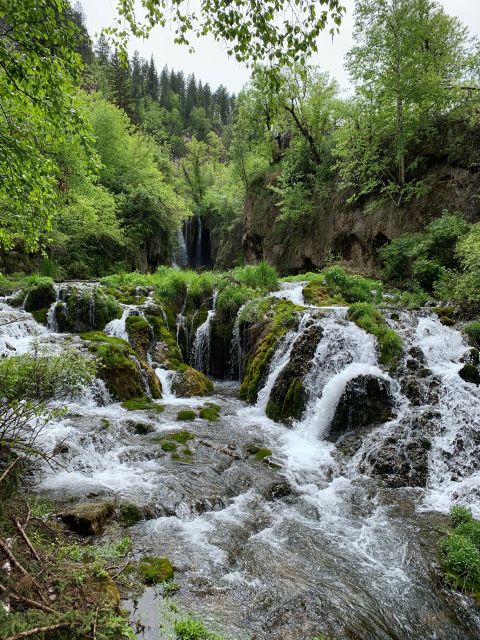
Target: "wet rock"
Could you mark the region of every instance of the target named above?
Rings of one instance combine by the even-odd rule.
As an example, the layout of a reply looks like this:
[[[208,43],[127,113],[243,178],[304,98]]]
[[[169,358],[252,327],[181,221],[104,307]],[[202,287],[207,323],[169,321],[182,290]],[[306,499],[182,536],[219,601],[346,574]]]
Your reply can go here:
[[[477,367],[480,363],[480,353],[478,349],[472,347],[468,350],[460,360],[462,363],[471,364]]]
[[[267,416],[276,421],[288,422],[296,419],[300,419],[306,407],[307,397],[304,385],[304,379],[308,372],[318,344],[321,339],[324,330],[318,325],[312,325],[304,331],[294,343],[289,361],[279,375],[272,389],[266,409]]]
[[[459,376],[465,381],[473,384],[480,385],[480,372],[477,366],[470,363],[466,363],[459,372]]]
[[[141,359],[146,362],[148,358],[148,353],[154,337],[153,329],[145,318],[132,314],[127,317],[126,322],[126,328],[130,343]]]
[[[133,430],[135,434],[140,435],[146,435],[155,432],[155,428],[153,424],[142,422],[138,422],[128,421],[128,427]]]
[[[262,493],[265,499],[270,501],[278,499],[284,497],[289,496],[293,491],[293,490],[289,482],[285,480],[279,480],[263,488]]]
[[[212,381],[199,371],[191,367],[186,367],[185,369],[177,373],[172,384],[172,389],[177,396],[184,397],[205,396],[210,395],[213,391],[213,385]]]
[[[361,375],[349,380],[337,404],[333,418],[331,422],[327,439],[334,442],[347,433],[366,427],[384,423],[391,419],[393,414],[393,398],[390,391],[390,386],[388,381],[373,375]]]
[[[392,431],[386,435],[380,433],[366,449],[360,464],[360,471],[369,475],[381,477],[387,485],[394,488],[405,487],[425,487],[428,479],[428,458],[431,445],[431,436],[437,426],[437,422],[440,416],[437,412],[430,410],[416,416],[412,416],[394,427]]]
[[[61,299],[54,308],[54,315],[59,332],[69,332],[80,333],[95,330],[103,330],[108,322],[121,316],[122,310],[117,300],[108,294],[100,287],[86,287],[74,286],[61,289],[60,295]]]
[[[98,535],[102,532],[105,525],[114,513],[114,506],[112,502],[93,502],[91,503],[78,504],[70,508],[59,514],[61,519],[69,529],[83,536],[89,536]]]

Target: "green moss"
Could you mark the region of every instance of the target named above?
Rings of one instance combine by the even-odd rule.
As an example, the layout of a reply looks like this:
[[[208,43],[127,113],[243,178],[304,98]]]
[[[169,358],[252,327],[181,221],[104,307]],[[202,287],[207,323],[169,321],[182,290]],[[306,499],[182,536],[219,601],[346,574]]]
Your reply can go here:
[[[397,366],[403,352],[403,345],[401,337],[392,329],[388,326],[379,310],[374,305],[367,303],[356,303],[351,306],[348,311],[348,316],[351,321],[356,323],[360,328],[373,335],[377,338],[380,352],[380,362],[385,365],[392,368]]]
[[[47,316],[49,308],[46,307],[41,309],[34,311],[31,312],[34,319],[39,323],[45,325],[47,324]]]
[[[127,527],[135,525],[143,519],[143,514],[141,509],[136,505],[132,503],[127,503],[121,505],[119,509],[120,520],[124,526],[128,526]]]
[[[94,330],[102,330],[112,320],[121,317],[122,310],[117,301],[100,287],[82,290],[73,286],[69,291],[64,304],[55,306],[55,315],[60,331],[69,332],[82,332]]]
[[[201,622],[190,617],[182,620],[178,620],[173,623],[176,640],[223,640],[220,636],[209,631]]]
[[[255,459],[262,462],[267,458],[271,457],[273,452],[269,449],[264,447],[260,447],[256,452],[255,455]]]
[[[174,442],[170,440],[164,439],[160,441],[160,445],[161,449],[166,452],[172,452],[176,451],[178,445]]]
[[[190,432],[185,430],[184,431],[180,431],[169,434],[166,437],[170,440],[172,440],[180,444],[185,444],[189,441],[194,439],[195,435]]]
[[[127,410],[130,411],[146,410],[158,413],[162,413],[165,409],[164,405],[157,404],[147,397],[143,396],[136,398],[132,398],[122,402],[122,407]]]
[[[24,304],[25,310],[29,312],[36,311],[49,307],[56,299],[56,295],[53,280],[47,277],[36,277],[27,289],[27,293]]]
[[[291,379],[283,404],[278,404],[269,399],[266,409],[266,415],[271,419],[277,421],[285,421],[298,416],[301,414],[304,408],[305,400],[305,393],[302,378],[298,377]]]
[[[199,417],[206,420],[213,422],[218,421],[220,414],[220,408],[217,404],[209,403],[201,408],[199,412]]]
[[[459,372],[459,376],[465,381],[471,383],[479,385],[480,383],[480,373],[478,367],[475,365],[470,363],[466,363]]]
[[[147,362],[148,351],[153,335],[152,329],[148,321],[144,317],[133,315],[129,315],[126,320],[126,328],[130,343],[143,361]]]
[[[197,416],[196,412],[192,410],[182,410],[177,413],[177,421],[194,421]]]
[[[277,346],[280,341],[285,335],[289,329],[293,327],[297,322],[297,318],[296,313],[302,309],[289,301],[279,300],[271,303],[270,316],[266,330],[255,351],[254,355],[248,361],[245,368],[245,373],[240,390],[240,397],[250,403],[255,403],[258,395],[260,384],[264,379],[268,372],[268,368]]]
[[[156,341],[163,343],[165,345],[167,354],[167,362],[163,363],[167,368],[178,371],[185,367],[182,355],[178,346],[175,335],[168,328],[162,315],[156,315],[148,314],[146,318],[153,332]],[[175,321],[173,325],[175,327]]]
[[[192,450],[188,448],[184,448],[183,450],[182,448],[182,454],[185,456],[193,456],[193,452]]]
[[[142,398],[144,394],[144,388],[141,373],[132,357],[136,354],[127,342],[119,338],[108,336],[104,333],[99,331],[81,334],[81,338],[87,342],[89,350],[99,359],[101,365],[99,373],[105,382],[110,393],[118,400],[129,400],[135,398]]]
[[[139,563],[139,571],[146,585],[156,585],[173,579],[174,573],[173,568],[169,560],[165,558],[149,557],[144,557]]]
[[[345,300],[339,294],[332,296],[323,280],[318,282],[314,281],[309,282],[304,288],[303,293],[304,298],[307,303],[316,306],[327,306],[338,305],[345,306],[346,304]]]
[[[172,387],[173,391],[180,397],[193,397],[198,396],[202,397],[212,394],[214,389],[212,381],[201,372],[191,367],[186,367],[179,370],[173,382]]]

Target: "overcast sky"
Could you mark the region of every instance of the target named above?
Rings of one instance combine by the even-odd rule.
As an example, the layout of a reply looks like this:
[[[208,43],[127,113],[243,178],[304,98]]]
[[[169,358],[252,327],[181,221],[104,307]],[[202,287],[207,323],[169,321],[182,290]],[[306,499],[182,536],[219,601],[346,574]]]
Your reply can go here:
[[[182,70],[187,74],[192,73],[215,88],[220,84],[224,84],[231,92],[237,93],[248,80],[249,70],[228,58],[224,46],[207,37],[195,41],[195,54],[189,54],[187,47],[173,44],[173,31],[167,27],[163,29],[158,27],[153,31],[148,40],[134,39],[131,44],[131,51],[137,49],[143,57],[149,58],[152,54],[159,70],[166,64],[171,68]],[[343,68],[343,58],[352,45],[353,12],[354,0],[343,0],[347,12],[338,35],[333,39],[326,33],[319,39],[319,53],[312,60],[338,80],[343,87],[348,87],[348,77]],[[102,28],[111,24],[114,17],[117,0],[80,0],[87,18],[88,27],[91,35],[99,32]],[[473,35],[480,35],[480,0],[442,0],[441,3],[449,14],[458,16],[469,28]]]

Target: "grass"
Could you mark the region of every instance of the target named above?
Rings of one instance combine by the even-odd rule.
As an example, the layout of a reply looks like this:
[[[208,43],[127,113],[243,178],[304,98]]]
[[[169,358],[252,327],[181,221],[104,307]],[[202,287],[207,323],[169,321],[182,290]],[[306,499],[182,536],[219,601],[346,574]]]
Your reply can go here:
[[[213,422],[218,421],[220,416],[220,408],[217,404],[209,403],[201,408],[199,412],[199,418]]]
[[[480,521],[473,518],[471,510],[461,506],[454,506],[450,513],[453,528],[440,543],[440,554],[445,573],[445,581],[455,588],[472,593],[476,598],[480,600]]]
[[[182,410],[177,413],[177,418],[176,416],[177,421],[192,421],[196,419],[197,415],[195,411],[191,410]]]
[[[187,431],[178,431],[180,432],[175,432],[167,436],[168,439],[178,443],[181,444],[186,444],[189,440],[193,440],[195,436],[191,432]]]
[[[403,349],[403,344],[400,336],[392,329],[387,324],[380,311],[372,304],[364,302],[352,304],[348,311],[348,316],[351,321],[364,330],[377,338],[380,354],[380,362],[386,366],[393,368],[397,365],[402,355]]]
[[[166,410],[164,406],[154,402],[147,397],[141,397],[137,398],[133,398],[122,402],[122,407],[128,411],[149,410],[157,413],[161,413]]]
[[[203,624],[203,623],[190,617],[177,621],[173,624],[176,637],[177,640],[222,640],[222,638],[218,635],[209,631]]]
[[[284,278],[283,281],[296,282],[306,281],[308,283],[305,289],[304,294],[307,300],[314,304],[321,303],[328,304],[330,299],[335,304],[362,302],[377,302],[381,301],[382,284],[378,281],[355,274],[350,273],[338,265],[334,265],[318,273],[309,272],[295,276]],[[313,300],[308,300],[310,296]]]

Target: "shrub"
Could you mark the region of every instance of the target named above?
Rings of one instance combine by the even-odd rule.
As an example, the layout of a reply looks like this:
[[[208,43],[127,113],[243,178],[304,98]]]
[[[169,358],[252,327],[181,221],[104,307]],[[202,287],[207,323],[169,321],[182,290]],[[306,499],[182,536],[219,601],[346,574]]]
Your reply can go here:
[[[242,267],[238,267],[232,271],[234,279],[252,289],[262,289],[266,291],[274,291],[278,286],[278,275],[276,269],[263,261],[256,265],[250,265]]]
[[[379,299],[381,290],[381,283],[356,275],[347,273],[344,269],[339,266],[332,266],[322,272],[322,276],[331,296],[339,295],[347,302],[351,303],[358,302],[373,302]]]
[[[480,321],[474,321],[464,326],[464,330],[468,338],[470,344],[475,348],[480,349]]]
[[[174,631],[178,640],[222,640],[222,638],[216,634],[209,632],[201,622],[189,617],[183,620],[177,621],[174,624]]]
[[[461,589],[467,589],[476,593],[480,594],[480,521],[474,519],[470,509],[460,506],[454,506],[450,512],[453,529],[440,543],[440,551],[446,575],[446,579],[451,585]]]
[[[402,341],[400,336],[392,329],[387,324],[380,311],[371,304],[367,303],[356,303],[349,308],[348,315],[349,319],[367,332],[377,337],[380,353],[380,360],[382,364],[392,367],[396,366],[402,354]]]

